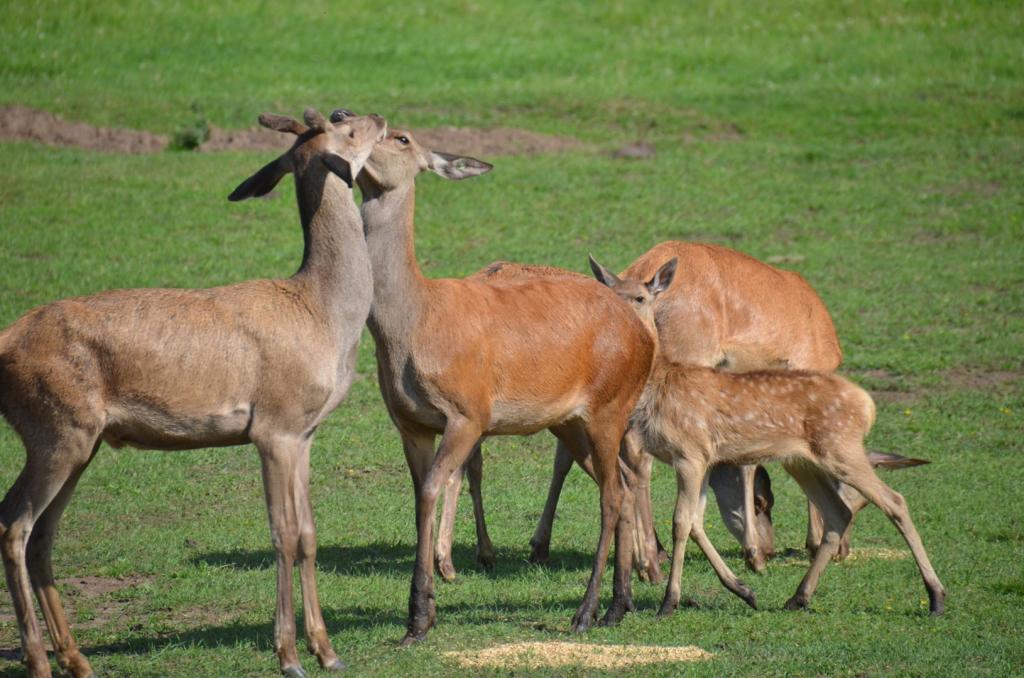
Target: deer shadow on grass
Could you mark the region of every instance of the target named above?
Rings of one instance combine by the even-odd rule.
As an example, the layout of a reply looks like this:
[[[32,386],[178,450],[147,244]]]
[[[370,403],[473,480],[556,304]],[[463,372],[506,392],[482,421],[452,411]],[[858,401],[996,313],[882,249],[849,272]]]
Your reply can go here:
[[[411,544],[372,543],[357,546],[329,545],[320,547],[317,552],[317,569],[325,573],[351,576],[382,575],[411,576],[415,555],[415,546]],[[534,565],[528,561],[528,552],[525,548],[497,549],[495,569],[489,573],[476,563],[475,549],[468,545],[452,545],[452,559],[458,572],[484,574],[493,578],[518,575],[543,567],[554,570],[590,570],[593,564],[593,553],[574,549],[552,549],[547,566]],[[276,555],[272,549],[238,550],[197,553],[192,559],[192,563],[218,567],[227,567],[239,570],[276,570]],[[438,584],[443,585],[438,576]]]

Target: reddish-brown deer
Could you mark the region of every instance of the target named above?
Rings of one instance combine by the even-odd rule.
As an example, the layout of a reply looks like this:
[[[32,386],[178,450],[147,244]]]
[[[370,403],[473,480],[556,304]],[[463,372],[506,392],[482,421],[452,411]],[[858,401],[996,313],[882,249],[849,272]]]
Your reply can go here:
[[[428,279],[419,270],[414,247],[415,178],[425,169],[452,180],[488,172],[491,166],[473,159],[434,152],[420,146],[408,132],[393,130],[374,150],[358,180],[363,193],[362,213],[374,275],[374,300],[368,324],[376,343],[380,389],[400,436],[414,483],[418,539],[405,644],[423,638],[435,621],[433,562],[435,509],[438,496],[455,470],[462,468],[481,436],[552,431],[578,461],[589,457],[600,489],[601,531],[587,592],[572,624],[577,632],[586,629],[596,617],[600,582],[614,531],[618,553],[628,557],[630,549],[617,547],[631,536],[632,501],[619,473],[619,448],[628,418],[647,377],[653,357],[653,338],[633,312],[605,287],[580,277],[542,276],[514,280]],[[620,576],[630,569],[617,554],[612,603],[605,618],[613,623],[632,607],[629,579]],[[442,435],[436,455],[433,442]]]
[[[841,352],[832,320],[822,300],[800,275],[771,266],[737,251],[716,245],[670,241],[659,244],[634,261],[620,277],[640,283],[648,280],[673,257],[680,262],[675,284],[657,297],[653,308],[663,354],[671,360],[735,371],[774,368],[833,370],[841,363]],[[761,571],[773,550],[770,479],[764,470],[722,464],[712,469],[711,482],[724,522],[744,547],[744,558],[751,570]],[[658,546],[650,510],[649,487],[652,457],[635,451],[631,440],[624,451],[634,470],[638,537],[636,554],[638,570],[652,581],[660,581]],[[572,466],[572,458],[561,446],[556,452],[554,471],[546,504],[531,541],[533,562],[547,561],[555,510],[565,476]],[[460,476],[456,476],[446,493],[445,509],[439,533],[438,569],[446,579],[455,576],[449,553]],[[488,279],[569,274],[559,269],[498,262],[473,276]],[[477,512],[478,558],[486,564],[493,562],[493,548],[479,537],[487,535],[481,512]],[[482,461],[475,454],[469,471],[474,507],[483,506],[473,482],[481,473]]]
[[[643,448],[675,468],[678,490],[673,526],[674,539],[670,577],[660,614],[669,614],[680,601],[680,583],[686,540],[692,537],[710,561],[723,584],[752,606],[756,606],[753,592],[730,571],[702,530],[708,470],[717,463],[750,464],[780,460],[822,514],[825,531],[807,573],[785,609],[805,609],[853,516],[837,488],[839,482],[846,483],[884,511],[907,542],[924,581],[933,615],[944,612],[945,591],[932,567],[903,499],[877,476],[862,443],[875,419],[875,405],[866,391],[838,375],[819,372],[778,370],[731,373],[700,366],[677,364],[659,357],[631,420],[631,432],[639,436]],[[651,301],[664,287],[620,280],[592,262],[597,277],[636,307],[641,318],[653,325],[654,315]]]
[[[0,505],[0,544],[29,674],[35,678],[52,675],[30,598],[34,588],[62,669],[78,678],[94,675],[72,636],[52,575],[51,556],[57,525],[79,479],[103,442],[149,449],[176,450],[254,443],[260,454],[268,514],[278,569],[274,644],[284,673],[304,677],[296,650],[292,583],[294,563],[300,567],[307,644],[325,669],[343,668],[328,638],[318,600],[315,578],[316,535],[308,492],[310,447],[317,425],[344,399],[353,378],[356,346],[372,300],[372,279],[360,216],[350,186],[373,146],[387,130],[380,116],[348,117],[333,125],[312,109],[306,111],[306,124],[280,116],[260,116],[263,125],[299,136],[290,150],[248,179],[231,196],[232,201],[267,193],[289,172],[294,174],[305,244],[302,266],[293,277],[282,280],[258,280],[210,289],[148,289],[118,290],[55,302],[28,312],[0,334],[0,410],[26,445],[26,464]]]

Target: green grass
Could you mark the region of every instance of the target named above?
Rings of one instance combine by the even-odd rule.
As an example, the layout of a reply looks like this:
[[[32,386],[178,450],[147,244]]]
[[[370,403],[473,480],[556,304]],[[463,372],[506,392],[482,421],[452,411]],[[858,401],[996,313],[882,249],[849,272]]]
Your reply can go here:
[[[510,126],[579,137],[591,145],[571,154],[495,158],[495,172],[470,182],[420,181],[417,248],[424,270],[435,276],[467,274],[498,258],[584,269],[588,251],[616,270],[659,241],[672,238],[717,241],[761,257],[789,257],[827,301],[843,342],[846,372],[869,387],[903,393],[881,403],[871,447],[934,460],[932,465],[885,476],[906,498],[949,597],[946,617],[929,619],[913,561],[867,558],[830,566],[809,615],[778,611],[803,574],[802,556],[783,557],[752,582],[764,610],[755,613],[724,591],[696,549],[689,556],[683,589],[703,604],[656,623],[661,588],[636,584],[637,611],[618,628],[593,630],[582,640],[618,644],[696,644],[716,657],[684,669],[695,675],[948,674],[1009,675],[1023,667],[1024,447],[1024,55],[1019,41],[1024,17],[1017,3],[738,3],[587,3],[439,2],[383,7],[359,1],[251,8],[247,3],[148,3],[144,12],[114,3],[7,3],[0,29],[0,103],[31,104],[74,119],[172,133],[202,114],[217,127],[246,127],[263,109],[295,114],[308,104],[379,111],[395,124]],[[485,497],[500,564],[492,576],[474,569],[468,500],[461,507],[455,555],[459,581],[438,587],[438,628],[414,649],[400,649],[415,536],[411,486],[397,438],[379,399],[369,336],[359,354],[363,379],[318,434],[313,457],[321,595],[330,634],[353,675],[464,673],[441,653],[521,640],[563,640],[585,585],[598,528],[596,490],[575,472],[563,496],[549,569],[528,565],[526,543],[543,503],[551,461],[551,436],[497,439],[486,445]],[[77,637],[101,675],[274,675],[271,645],[274,571],[255,452],[248,448],[169,454],[103,448],[85,476],[63,523],[55,557],[58,577],[138,577],[134,587],[89,599],[65,584]],[[269,158],[262,153],[113,155],[0,143],[0,326],[45,301],[114,287],[209,286],[254,277],[290,275],[302,248],[292,188],[284,185],[277,199],[230,205],[225,195]],[[801,545],[804,516],[799,490],[776,469],[778,545]],[[858,518],[853,548],[906,550],[897,533],[871,508]],[[22,448],[8,426],[0,427],[0,487],[7,488],[21,467]],[[662,467],[654,487],[659,533],[667,539],[674,483]],[[607,151],[640,138],[656,145],[650,160],[616,160]],[[710,535],[736,570],[742,567],[738,550],[712,513]],[[0,598],[0,650],[18,647],[5,591]],[[674,676],[683,668],[665,664],[623,673]],[[3,654],[0,675],[18,675],[19,666]]]

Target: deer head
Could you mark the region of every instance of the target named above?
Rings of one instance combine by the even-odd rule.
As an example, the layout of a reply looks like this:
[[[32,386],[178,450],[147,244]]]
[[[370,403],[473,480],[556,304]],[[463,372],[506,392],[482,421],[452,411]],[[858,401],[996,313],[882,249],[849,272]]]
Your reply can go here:
[[[236,201],[268,194],[287,173],[294,172],[299,178],[313,167],[318,170],[323,167],[340,178],[351,188],[355,177],[359,174],[376,144],[386,138],[387,122],[379,115],[356,116],[350,115],[340,116],[336,122],[326,119],[316,109],[308,108],[304,113],[304,123],[290,117],[266,113],[259,116],[259,122],[263,127],[298,136],[290,149],[243,182],[229,196],[229,200]]]

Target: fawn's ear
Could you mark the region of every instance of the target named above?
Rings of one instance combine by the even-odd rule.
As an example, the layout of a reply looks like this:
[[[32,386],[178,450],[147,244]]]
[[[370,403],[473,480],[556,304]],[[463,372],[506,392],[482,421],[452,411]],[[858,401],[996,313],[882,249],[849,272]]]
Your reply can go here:
[[[678,258],[674,257],[672,259],[660,267],[653,277],[646,284],[648,289],[653,297],[666,290],[670,286],[674,276],[678,262]]]
[[[279,158],[266,165],[253,175],[240,184],[228,197],[231,202],[267,195],[291,169],[283,157]]]
[[[490,164],[473,158],[440,152],[430,151],[428,169],[438,175],[451,180],[460,180],[480,175],[489,172],[494,166]]]
[[[595,277],[598,281],[606,286],[614,289],[620,282],[619,278],[613,273],[605,268],[594,259],[592,255],[589,255],[588,258],[591,269]]]
[[[345,159],[336,153],[329,153],[321,157],[323,162],[331,172],[344,181],[351,190],[353,185],[353,179],[350,162]]]

